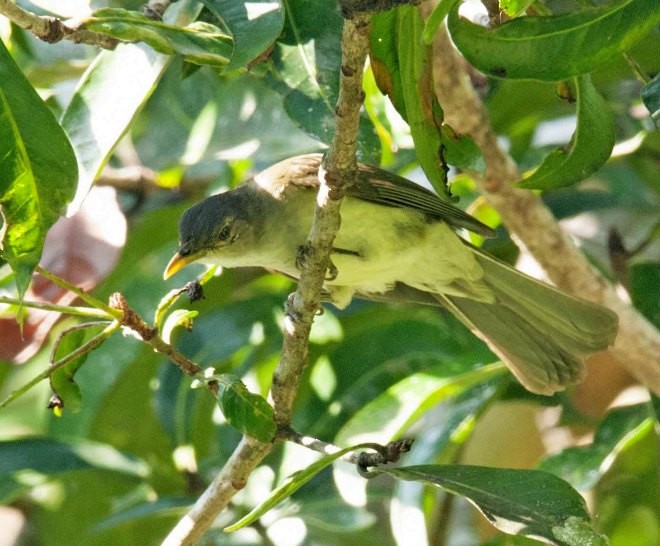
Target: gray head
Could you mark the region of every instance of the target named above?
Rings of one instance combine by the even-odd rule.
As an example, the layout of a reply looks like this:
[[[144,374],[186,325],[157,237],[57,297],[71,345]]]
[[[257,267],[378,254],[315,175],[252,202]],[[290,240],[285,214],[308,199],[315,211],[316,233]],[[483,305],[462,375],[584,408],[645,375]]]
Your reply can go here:
[[[164,277],[168,278],[188,264],[200,260],[231,265],[252,265],[236,263],[236,259],[248,249],[255,245],[263,230],[263,204],[256,193],[244,185],[233,190],[212,196],[196,204],[184,212],[179,223],[179,240],[180,248],[167,266]]]

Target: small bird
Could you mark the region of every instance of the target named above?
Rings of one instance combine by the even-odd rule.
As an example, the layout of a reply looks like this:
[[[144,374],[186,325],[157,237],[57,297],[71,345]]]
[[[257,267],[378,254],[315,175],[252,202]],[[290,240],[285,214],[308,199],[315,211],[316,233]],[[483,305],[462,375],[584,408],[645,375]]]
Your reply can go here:
[[[605,349],[613,343],[618,327],[618,315],[603,307],[566,294],[521,273],[485,253],[456,234],[454,230],[463,228],[487,237],[495,236],[493,230],[432,192],[404,178],[371,166],[359,165],[356,182],[347,189],[341,210],[341,226],[334,242],[329,273],[324,284],[324,298],[342,309],[355,297],[442,306],[452,312],[502,359],[521,383],[532,392],[549,395],[583,379],[585,356]],[[165,280],[193,261],[231,267],[260,267],[297,279],[300,274],[300,254],[310,231],[319,183],[318,172],[323,155],[309,154],[287,159],[270,167],[235,189],[206,198],[185,211],[179,223],[180,247],[167,266],[164,275]]]

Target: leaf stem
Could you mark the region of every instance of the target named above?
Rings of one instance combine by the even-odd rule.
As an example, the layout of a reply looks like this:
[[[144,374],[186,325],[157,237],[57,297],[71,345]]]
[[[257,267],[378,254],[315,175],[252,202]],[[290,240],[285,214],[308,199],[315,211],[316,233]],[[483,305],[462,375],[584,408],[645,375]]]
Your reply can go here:
[[[73,306],[60,305],[44,302],[28,301],[4,296],[0,296],[0,304],[5,304],[14,305],[43,310],[57,312],[77,316],[111,320],[115,318],[107,313],[103,310],[94,308]]]
[[[72,292],[81,298],[86,303],[92,307],[102,310],[114,320],[120,320],[122,316],[121,312],[98,299],[92,296],[82,289],[57,276],[40,266],[36,266],[36,271],[43,276],[57,285]]]

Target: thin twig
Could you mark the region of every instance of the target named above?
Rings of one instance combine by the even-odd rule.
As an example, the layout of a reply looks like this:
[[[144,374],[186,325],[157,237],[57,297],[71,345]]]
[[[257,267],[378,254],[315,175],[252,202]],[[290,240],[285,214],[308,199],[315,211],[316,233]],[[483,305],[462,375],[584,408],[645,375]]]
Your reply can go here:
[[[43,310],[84,317],[113,320],[115,318],[103,310],[89,307],[59,305],[45,302],[40,302],[25,300],[3,296],[0,296],[0,304],[5,304],[14,305]]]
[[[119,322],[113,321],[105,329],[88,341],[50,366],[27,383],[10,393],[8,397],[0,403],[0,410],[24,394],[35,386],[40,382],[50,377],[53,372],[64,366],[76,358],[78,358],[98,347],[120,327]]]
[[[50,16],[40,16],[19,7],[10,0],[0,0],[0,15],[4,15],[16,25],[29,31],[38,38],[49,43],[54,43],[64,39],[78,43],[82,43],[112,50],[119,42],[115,39],[102,34],[86,30],[81,22],[75,23],[65,22],[58,18]]]

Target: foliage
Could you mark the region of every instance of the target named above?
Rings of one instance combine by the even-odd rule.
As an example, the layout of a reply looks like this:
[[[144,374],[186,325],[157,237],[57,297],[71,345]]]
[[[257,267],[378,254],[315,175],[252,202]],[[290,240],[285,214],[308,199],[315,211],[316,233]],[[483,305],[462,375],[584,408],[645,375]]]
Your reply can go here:
[[[268,443],[278,432],[266,397],[281,345],[282,304],[291,288],[289,281],[257,271],[208,272],[203,279],[205,299],[188,303],[159,279],[176,246],[176,224],[182,210],[203,196],[233,185],[280,158],[325,148],[332,138],[340,68],[341,14],[333,2],[181,0],[169,7],[162,22],[137,14],[135,2],[113,3],[85,16],[88,29],[126,41],[111,52],[68,43],[44,44],[0,17],[0,208],[3,217],[0,294],[0,393],[13,401],[0,408],[0,500],[26,515],[24,540],[45,544],[158,544],[226,462],[243,433]],[[328,307],[316,320],[293,423],[296,430],[346,448],[320,457],[293,442],[280,443],[217,522],[235,533],[211,530],[209,544],[402,544],[451,543],[525,544],[531,537],[562,544],[656,544],[660,535],[657,399],[602,413],[584,388],[550,398],[530,395],[514,384],[486,347],[452,317],[431,308],[355,302],[343,312]],[[404,6],[374,16],[371,63],[358,145],[359,159],[429,180],[441,195],[457,197],[483,220],[498,227],[498,214],[483,204],[474,183],[485,167],[475,142],[449,128],[433,92],[431,40],[447,16],[451,37],[470,63],[489,77],[477,76],[493,126],[526,176],[520,186],[542,190],[545,201],[598,268],[628,291],[635,306],[659,327],[657,254],[659,57],[657,24],[660,16],[655,0],[616,0],[593,7],[561,2],[499,2],[512,21],[487,29],[459,17],[457,0],[442,0],[425,25],[416,7]],[[371,442],[382,444],[404,437],[417,439],[399,467],[376,469],[366,478],[340,459]],[[534,416],[562,415],[551,430],[596,431],[588,444],[544,454],[538,428],[525,428]],[[119,335],[118,312],[104,303],[116,291],[143,317],[154,316],[141,339]],[[191,380],[154,349],[174,348],[200,367],[191,390]],[[507,261],[518,253],[503,227],[499,238],[482,246]],[[37,276],[28,284],[37,264],[94,295]],[[501,533],[481,529],[466,499],[475,505]],[[617,235],[623,247],[618,255],[606,246],[608,231]],[[576,489],[594,499],[590,516]],[[54,391],[56,407],[61,417],[45,409]],[[180,277],[192,281],[201,270],[192,267]],[[612,380],[611,398],[623,388]],[[141,178],[129,175],[138,164]]]

